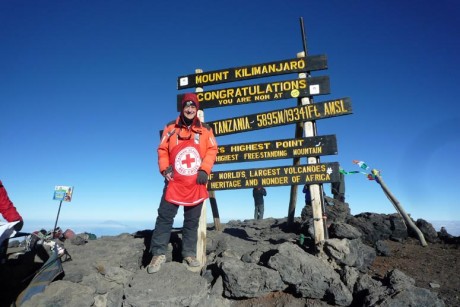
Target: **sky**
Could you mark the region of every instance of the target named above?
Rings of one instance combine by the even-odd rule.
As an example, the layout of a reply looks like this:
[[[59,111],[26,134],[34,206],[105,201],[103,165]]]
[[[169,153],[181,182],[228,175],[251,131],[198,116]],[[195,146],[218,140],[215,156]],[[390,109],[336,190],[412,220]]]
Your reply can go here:
[[[192,90],[177,90],[177,77],[194,73],[197,68],[207,71],[292,59],[303,49],[300,19],[304,22],[308,55],[327,55],[329,69],[312,72],[312,76],[330,76],[331,94],[314,97],[314,103],[350,96],[354,114],[316,121],[318,135],[336,134],[339,154],[321,157],[321,162],[338,162],[345,171],[359,170],[352,160],[360,160],[380,171],[384,182],[406,211],[415,219],[421,218],[429,221],[460,220],[456,178],[460,171],[457,159],[460,148],[460,118],[456,101],[460,68],[460,3],[455,0],[425,1],[325,1],[293,0],[285,2],[270,0],[232,1],[44,1],[2,0],[0,6],[0,176],[12,200],[25,220],[24,230],[52,229],[59,212],[59,226],[84,229],[107,221],[140,229],[153,228],[163,187],[163,179],[158,170],[156,149],[159,143],[159,132],[167,122],[177,117],[176,96]],[[389,214],[397,212],[377,183],[360,174],[346,175],[346,200],[353,214],[372,212]],[[252,219],[254,209],[251,189],[216,191],[220,221]],[[205,110],[205,120],[211,121],[296,106],[296,98]],[[219,145],[294,137],[294,124],[219,137]],[[264,217],[285,218],[288,214],[290,187],[267,187]],[[215,165],[213,171],[291,165],[292,159]],[[74,186],[74,194],[71,203],[52,200],[55,185]],[[299,216],[304,204],[304,196],[299,185],[295,217]],[[211,209],[207,201],[207,221],[212,222]],[[253,84],[271,81],[265,78],[253,80]],[[325,194],[330,195],[330,184],[324,184]],[[226,83],[221,88],[238,86],[238,83]],[[183,218],[180,210],[175,223]],[[291,74],[280,79],[297,78]],[[210,85],[205,90],[220,88]]]

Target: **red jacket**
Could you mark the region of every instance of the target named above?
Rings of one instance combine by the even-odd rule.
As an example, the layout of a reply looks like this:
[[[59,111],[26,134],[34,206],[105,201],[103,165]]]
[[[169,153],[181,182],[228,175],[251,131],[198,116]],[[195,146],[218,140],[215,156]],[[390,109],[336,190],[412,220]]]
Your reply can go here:
[[[6,190],[3,185],[1,181],[0,182],[0,212],[6,221],[11,222],[15,221],[22,220],[21,216],[17,211],[13,204],[9,198]]]
[[[218,150],[216,141],[211,127],[206,124],[201,122],[197,119],[191,126],[190,129],[180,122],[180,115],[176,120],[167,124],[163,131],[160,144],[158,148],[158,161],[160,174],[172,163],[169,158],[169,152],[183,140],[180,139],[194,139],[197,133],[199,136],[199,152],[202,160],[200,169],[204,171],[209,175],[214,164]]]

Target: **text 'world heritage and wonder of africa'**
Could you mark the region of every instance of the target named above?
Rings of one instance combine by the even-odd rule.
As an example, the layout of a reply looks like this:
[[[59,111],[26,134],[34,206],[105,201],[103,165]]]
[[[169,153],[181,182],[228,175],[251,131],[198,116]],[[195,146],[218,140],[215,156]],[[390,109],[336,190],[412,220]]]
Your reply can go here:
[[[313,164],[298,166],[284,166],[268,168],[262,168],[246,169],[227,171],[220,171],[211,173],[209,177],[210,181],[208,185],[209,190],[241,189],[257,187],[260,184],[264,186],[274,186],[297,185],[322,183],[335,182],[339,181],[339,165],[336,161],[331,163]]]

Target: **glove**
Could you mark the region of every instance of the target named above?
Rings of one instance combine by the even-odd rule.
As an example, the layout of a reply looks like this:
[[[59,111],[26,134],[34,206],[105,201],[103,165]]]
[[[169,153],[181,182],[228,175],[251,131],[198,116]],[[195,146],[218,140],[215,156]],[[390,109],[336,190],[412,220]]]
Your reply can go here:
[[[18,232],[23,228],[24,223],[21,219],[17,224],[13,226],[13,229]]]
[[[173,170],[172,165],[168,166],[162,173],[163,175],[168,181],[172,179],[173,177]]]
[[[203,185],[207,183],[208,179],[208,175],[205,171],[201,170],[199,170],[197,174],[197,184],[201,184]]]

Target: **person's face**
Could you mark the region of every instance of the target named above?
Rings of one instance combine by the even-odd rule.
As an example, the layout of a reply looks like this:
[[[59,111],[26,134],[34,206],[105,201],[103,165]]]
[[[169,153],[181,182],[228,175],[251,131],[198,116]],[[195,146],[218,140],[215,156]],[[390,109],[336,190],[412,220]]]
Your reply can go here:
[[[192,119],[196,116],[197,112],[197,110],[196,106],[192,104],[184,107],[184,115],[186,118],[191,120]]]

